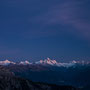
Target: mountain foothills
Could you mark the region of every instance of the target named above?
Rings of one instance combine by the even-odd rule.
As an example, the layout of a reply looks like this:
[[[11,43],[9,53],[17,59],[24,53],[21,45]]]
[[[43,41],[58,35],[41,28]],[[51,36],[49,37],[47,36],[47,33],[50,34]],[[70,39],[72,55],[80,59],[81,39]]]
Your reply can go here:
[[[77,89],[71,86],[63,86],[53,85],[41,83],[36,83],[29,80],[18,77],[15,76],[14,73],[11,72],[5,68],[1,66],[0,67],[0,90],[77,90]]]
[[[58,62],[55,60],[51,60],[50,58],[46,58],[48,59],[38,61],[33,63],[32,63],[28,61],[13,62],[8,60],[2,61],[0,61],[0,73],[0,77],[3,72],[3,77],[3,78],[0,78],[0,87],[1,89],[0,90],[4,90],[6,89],[3,89],[3,86],[7,86],[9,89],[6,90],[25,90],[24,89],[24,88],[22,89],[23,85],[25,88],[27,87],[28,89],[25,89],[26,90],[29,90],[30,87],[31,89],[30,90],[77,90],[74,88],[69,86],[73,86],[80,89],[81,90],[90,90],[90,62],[80,61],[73,61],[68,63],[64,63]],[[3,84],[8,82],[9,86],[7,84],[5,85]],[[41,83],[33,83],[35,82],[43,82]],[[6,77],[6,80],[4,81],[4,77]],[[49,84],[44,84],[44,83],[48,83]],[[11,85],[12,83],[13,81],[13,85]],[[2,72],[2,70],[3,70],[5,71]],[[29,81],[32,80],[33,82]],[[9,82],[7,81],[8,79],[9,81]],[[18,89],[15,88],[18,87]],[[12,89],[13,88],[15,89]],[[33,89],[34,88],[36,89]]]

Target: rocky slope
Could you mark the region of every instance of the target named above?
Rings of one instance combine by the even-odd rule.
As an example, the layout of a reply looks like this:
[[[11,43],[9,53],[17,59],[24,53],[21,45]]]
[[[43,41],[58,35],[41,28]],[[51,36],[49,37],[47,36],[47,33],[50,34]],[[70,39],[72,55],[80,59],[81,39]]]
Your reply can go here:
[[[1,66],[0,67],[0,90],[78,90],[76,88],[69,86],[60,86],[47,84],[41,83],[35,83],[29,80],[24,79],[19,77],[17,77],[11,72],[5,68]]]

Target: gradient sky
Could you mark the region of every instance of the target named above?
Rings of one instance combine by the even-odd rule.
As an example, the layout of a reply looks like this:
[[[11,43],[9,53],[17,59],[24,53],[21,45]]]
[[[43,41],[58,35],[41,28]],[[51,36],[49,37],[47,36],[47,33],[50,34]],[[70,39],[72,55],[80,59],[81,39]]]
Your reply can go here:
[[[35,61],[49,57],[52,59],[56,59],[57,61],[61,61],[82,60],[89,60],[90,62],[90,0],[0,0],[0,60],[8,59],[10,60],[14,60],[18,61],[19,60],[26,60]]]

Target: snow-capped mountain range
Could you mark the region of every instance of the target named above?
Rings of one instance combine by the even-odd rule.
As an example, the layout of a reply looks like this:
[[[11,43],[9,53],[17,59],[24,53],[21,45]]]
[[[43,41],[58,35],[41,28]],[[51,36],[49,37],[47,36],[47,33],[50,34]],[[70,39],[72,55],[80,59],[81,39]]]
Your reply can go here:
[[[7,65],[11,64],[15,64],[17,63],[7,60],[3,61],[0,61],[0,65]]]
[[[86,65],[86,64],[90,64],[90,62],[80,61],[73,61],[66,63],[57,62],[56,60],[51,60],[50,58],[46,58],[48,59],[38,61],[33,63],[31,63],[28,61],[21,61],[17,63],[18,62],[13,62],[8,60],[2,61],[0,61],[0,65],[8,65],[12,64],[16,65],[14,64],[21,65],[34,65],[32,64],[36,65],[34,64],[38,65],[36,64],[41,65],[48,65],[62,67],[60,66],[65,67],[69,67],[73,66],[77,64]]]

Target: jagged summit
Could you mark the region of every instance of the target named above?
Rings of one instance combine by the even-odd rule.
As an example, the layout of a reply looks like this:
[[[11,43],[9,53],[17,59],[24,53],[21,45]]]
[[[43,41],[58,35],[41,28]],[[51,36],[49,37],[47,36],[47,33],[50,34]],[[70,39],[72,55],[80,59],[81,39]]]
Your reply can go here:
[[[24,65],[31,64],[33,63],[30,63],[30,62],[26,60],[27,61],[22,61],[18,63]]]
[[[43,64],[56,65],[57,63],[57,61],[55,60],[51,60],[50,58],[46,58],[48,59],[38,61],[38,62],[35,63],[38,64]]]
[[[7,60],[3,61],[0,61],[0,65],[7,65],[11,64],[15,64],[17,63]]]

